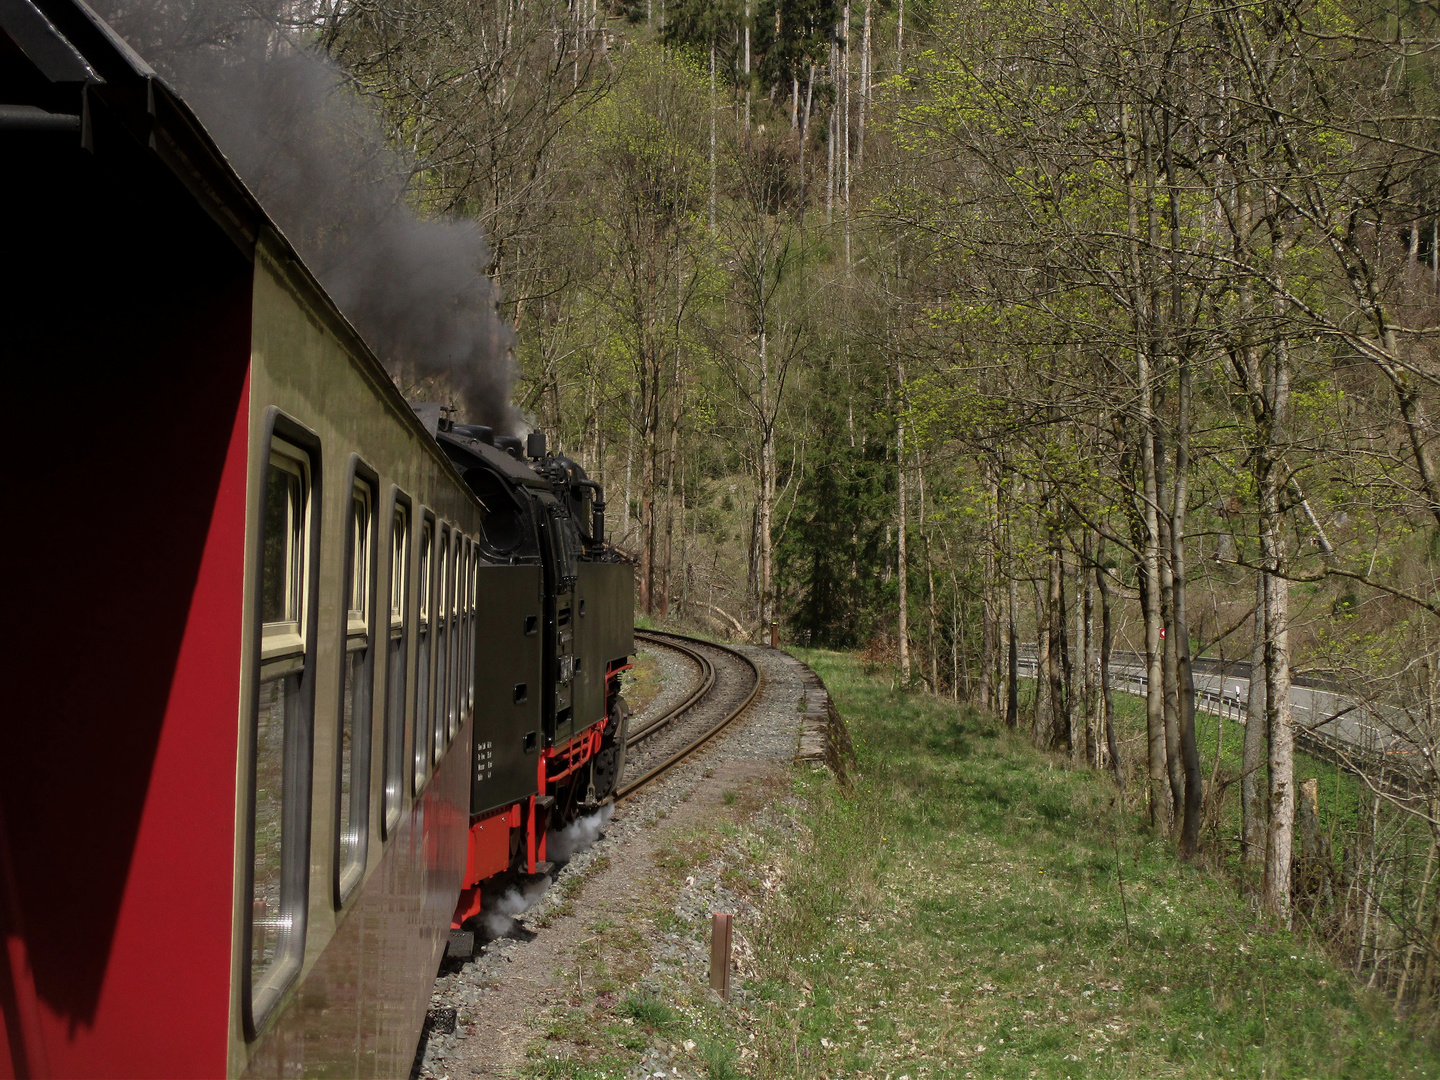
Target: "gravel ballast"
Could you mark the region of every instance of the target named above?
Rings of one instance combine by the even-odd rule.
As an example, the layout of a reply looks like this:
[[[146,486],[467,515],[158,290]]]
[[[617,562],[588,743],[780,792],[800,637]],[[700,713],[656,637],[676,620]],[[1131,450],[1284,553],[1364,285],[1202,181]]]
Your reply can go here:
[[[431,1016],[454,1010],[456,1025],[453,1034],[428,1025],[415,1075],[436,1080],[521,1075],[535,1046],[552,1028],[556,1006],[584,996],[586,958],[597,948],[595,925],[602,924],[607,947],[624,940],[623,958],[632,990],[664,996],[674,978],[703,979],[709,952],[690,934],[657,928],[656,919],[674,926],[708,925],[710,911],[731,910],[738,916],[735,943],[737,994],[744,998],[744,976],[750,971],[744,902],[721,883],[721,865],[707,867],[671,887],[670,895],[658,895],[654,870],[677,840],[725,810],[742,790],[775,787],[792,766],[799,745],[805,667],[786,654],[766,648],[735,646],[757,664],[763,685],[746,712],[693,756],[623,803],[596,844],[571,856],[542,897],[519,917],[519,935],[534,939],[503,938],[478,945],[474,959],[462,965],[446,962],[435,984]],[[643,646],[653,652],[664,687],[634,724],[659,714],[694,687],[695,665],[670,650]],[[674,1061],[691,1054],[684,1047],[647,1049],[633,1075],[653,1075],[665,1059],[665,1076],[676,1076]]]

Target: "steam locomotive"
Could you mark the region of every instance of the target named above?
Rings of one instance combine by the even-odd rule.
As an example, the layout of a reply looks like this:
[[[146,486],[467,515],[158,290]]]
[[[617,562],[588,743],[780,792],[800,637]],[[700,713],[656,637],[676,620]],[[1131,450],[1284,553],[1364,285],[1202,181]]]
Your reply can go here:
[[[409,1071],[437,967],[452,930],[468,924],[504,876],[545,871],[547,832],[608,799],[623,768],[625,711],[618,684],[632,652],[632,569],[605,544],[603,491],[535,433],[524,443],[409,404],[178,96],[80,0],[15,0],[0,7],[0,194],[10,275],[0,306],[9,404],[4,425],[7,698],[0,750],[0,1076],[404,1075]]]
[[[459,426],[437,421],[438,441],[485,510],[479,540],[483,560],[500,570],[485,575],[492,610],[508,615],[490,627],[481,648],[486,677],[477,689],[479,715],[487,719],[477,736],[471,798],[472,819],[465,887],[453,924],[457,930],[481,911],[484,881],[515,868],[531,875],[546,872],[546,834],[610,800],[623,773],[627,709],[619,685],[633,648],[633,568],[605,544],[603,489],[569,458],[546,454],[544,434],[532,431],[525,442],[528,465],[522,463],[521,440],[478,425]]]

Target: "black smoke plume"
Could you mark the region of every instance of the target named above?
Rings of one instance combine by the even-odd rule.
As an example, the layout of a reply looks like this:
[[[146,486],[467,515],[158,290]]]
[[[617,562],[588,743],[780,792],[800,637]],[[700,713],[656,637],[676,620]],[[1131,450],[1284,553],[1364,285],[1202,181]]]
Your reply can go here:
[[[394,376],[413,383],[437,376],[459,396],[464,419],[512,432],[518,421],[509,397],[514,380],[513,334],[497,313],[498,290],[485,274],[490,255],[478,225],[471,221],[422,219],[406,199],[413,175],[412,160],[387,142],[381,123],[335,64],[303,42],[324,19],[314,15],[296,28],[294,6],[266,9],[229,0],[98,0],[97,11],[190,103],[216,142],[328,292]]]

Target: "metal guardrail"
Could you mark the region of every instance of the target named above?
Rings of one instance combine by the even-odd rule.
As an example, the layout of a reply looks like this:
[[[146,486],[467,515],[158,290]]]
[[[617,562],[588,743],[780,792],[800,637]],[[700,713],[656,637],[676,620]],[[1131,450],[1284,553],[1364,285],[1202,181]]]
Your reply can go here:
[[[1405,759],[1424,754],[1415,741],[1404,739],[1397,733],[1412,725],[1398,708],[1389,716],[1380,707],[1348,698],[1337,692],[1310,686],[1291,686],[1291,707],[1297,744],[1312,755],[1347,768],[1386,774],[1410,767]],[[1249,678],[1194,671],[1197,710],[1245,725]],[[1149,679],[1137,654],[1127,653],[1117,665],[1113,657],[1110,670],[1112,688],[1136,696],[1145,697]],[[1023,678],[1035,679],[1038,662],[1033,645],[1016,656]]]

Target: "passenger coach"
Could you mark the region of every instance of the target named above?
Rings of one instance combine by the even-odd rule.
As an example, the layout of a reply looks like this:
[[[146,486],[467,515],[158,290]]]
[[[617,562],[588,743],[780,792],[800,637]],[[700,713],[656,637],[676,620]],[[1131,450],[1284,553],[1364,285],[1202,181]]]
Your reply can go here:
[[[543,869],[545,828],[603,800],[614,784],[623,706],[616,691],[630,648],[629,567],[593,564],[567,576],[538,546],[527,560],[496,551],[504,524],[484,503],[485,476],[539,469],[480,440],[451,434],[447,454],[227,164],[185,104],[79,0],[15,0],[0,7],[0,191],[9,279],[0,301],[8,408],[3,426],[9,694],[0,747],[0,1076],[407,1075],[448,931],[478,911],[494,874]],[[583,472],[550,461],[553,527],[588,505]],[[517,658],[533,666],[536,710],[515,676]],[[575,552],[598,560],[604,526]]]

